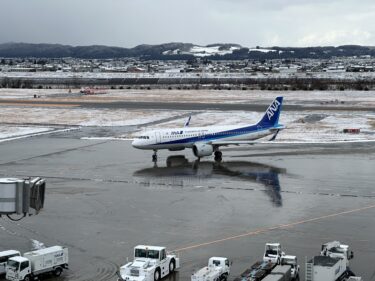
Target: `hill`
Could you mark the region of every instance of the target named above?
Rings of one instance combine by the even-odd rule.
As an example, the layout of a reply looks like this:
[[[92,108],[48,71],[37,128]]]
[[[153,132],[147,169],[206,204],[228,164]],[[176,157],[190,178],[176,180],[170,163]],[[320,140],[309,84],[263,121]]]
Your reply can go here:
[[[195,45],[190,43],[169,43],[157,45],[140,45],[133,48],[124,48],[99,45],[85,46],[75,46],[56,44],[5,43],[0,44],[0,57],[8,58],[12,57],[23,58],[27,57],[44,58],[61,58],[66,57],[90,59],[100,59],[123,58],[135,57],[140,59],[179,60],[191,59],[195,57],[205,58],[214,60],[263,59],[274,59],[313,58],[320,59],[336,57],[369,56],[375,56],[375,48],[366,46],[353,45],[317,47],[260,47],[250,48],[235,44],[223,44],[221,43],[204,46]]]

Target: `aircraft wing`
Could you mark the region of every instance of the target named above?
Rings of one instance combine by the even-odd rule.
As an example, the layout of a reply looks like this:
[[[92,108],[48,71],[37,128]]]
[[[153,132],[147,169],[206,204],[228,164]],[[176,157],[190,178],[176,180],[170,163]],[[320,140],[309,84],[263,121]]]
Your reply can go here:
[[[218,141],[215,141],[207,142],[212,145],[219,146],[237,145],[253,145],[257,143],[258,142],[252,141],[230,141],[216,140]]]

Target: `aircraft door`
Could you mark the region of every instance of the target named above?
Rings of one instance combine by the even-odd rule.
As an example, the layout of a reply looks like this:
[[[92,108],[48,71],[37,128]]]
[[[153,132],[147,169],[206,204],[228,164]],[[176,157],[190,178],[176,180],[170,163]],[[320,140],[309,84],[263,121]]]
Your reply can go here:
[[[161,141],[161,136],[160,132],[155,132],[155,135],[156,143],[160,143]]]

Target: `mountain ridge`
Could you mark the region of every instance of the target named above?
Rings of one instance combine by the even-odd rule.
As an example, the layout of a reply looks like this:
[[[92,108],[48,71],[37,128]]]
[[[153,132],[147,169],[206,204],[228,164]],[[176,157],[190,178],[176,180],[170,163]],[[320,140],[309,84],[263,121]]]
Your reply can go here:
[[[210,44],[203,46],[190,43],[176,42],[155,45],[143,44],[130,48],[101,45],[75,46],[61,44],[10,42],[0,44],[0,57],[7,58],[25,58],[29,57],[42,58],[63,58],[70,57],[75,58],[92,59],[130,58],[132,57],[147,60],[157,59],[164,60],[181,60],[192,59],[199,57],[207,59],[218,60],[257,59],[280,59],[307,58],[326,59],[334,57],[375,56],[375,46],[369,46],[354,45],[330,46],[300,47],[282,47],[278,46],[268,47],[260,47],[258,46],[253,48],[245,47],[235,43],[220,43]]]

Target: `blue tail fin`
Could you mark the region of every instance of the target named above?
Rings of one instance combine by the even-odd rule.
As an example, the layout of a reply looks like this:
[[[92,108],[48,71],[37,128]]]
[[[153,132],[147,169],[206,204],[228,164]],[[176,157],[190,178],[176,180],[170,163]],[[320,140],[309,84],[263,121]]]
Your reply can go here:
[[[278,122],[282,106],[283,98],[282,96],[279,96],[272,102],[266,111],[263,117],[258,123],[257,125],[264,127],[272,127],[278,124]]]

